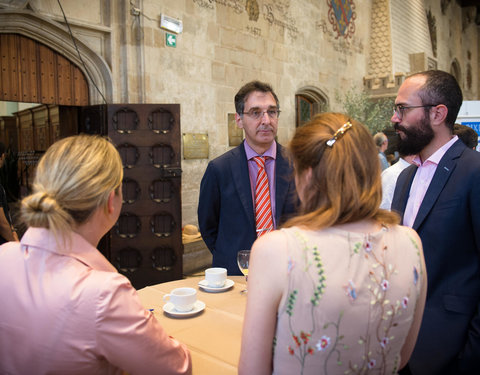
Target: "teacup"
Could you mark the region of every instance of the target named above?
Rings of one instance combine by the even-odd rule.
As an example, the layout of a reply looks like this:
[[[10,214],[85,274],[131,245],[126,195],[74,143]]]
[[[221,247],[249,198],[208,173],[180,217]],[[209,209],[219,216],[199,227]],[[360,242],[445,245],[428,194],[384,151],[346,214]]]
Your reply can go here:
[[[163,296],[163,300],[167,301],[168,298],[174,306],[175,310],[182,312],[187,312],[192,310],[196,301],[197,297],[197,293],[196,289],[187,287],[182,287],[180,288],[173,289],[170,293]]]
[[[209,268],[205,270],[205,279],[207,282],[209,287],[218,288],[223,287],[225,284],[227,277],[227,270],[226,268],[216,267],[212,267],[214,268]]]

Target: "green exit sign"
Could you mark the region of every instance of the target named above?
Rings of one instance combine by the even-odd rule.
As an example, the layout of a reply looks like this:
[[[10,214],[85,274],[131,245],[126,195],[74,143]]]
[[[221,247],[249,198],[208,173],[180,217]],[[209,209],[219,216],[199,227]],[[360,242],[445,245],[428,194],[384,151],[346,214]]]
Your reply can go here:
[[[171,47],[176,47],[176,34],[166,33],[166,46]]]

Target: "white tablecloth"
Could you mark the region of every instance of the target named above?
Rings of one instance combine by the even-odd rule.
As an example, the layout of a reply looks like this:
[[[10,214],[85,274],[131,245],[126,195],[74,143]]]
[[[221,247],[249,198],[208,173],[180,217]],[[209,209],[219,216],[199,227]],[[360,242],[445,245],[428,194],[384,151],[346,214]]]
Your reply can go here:
[[[231,289],[220,293],[207,293],[197,285],[204,277],[194,277],[150,286],[137,291],[145,308],[154,310],[154,314],[169,335],[177,339],[188,346],[192,356],[193,368],[193,375],[220,375],[237,374],[237,366],[240,353],[242,327],[247,295],[239,292],[246,287],[245,278],[241,276],[228,276],[236,283]],[[204,302],[207,306],[202,313],[189,317],[175,318],[163,312],[164,301],[163,296],[178,287],[192,287],[197,289],[197,299]]]

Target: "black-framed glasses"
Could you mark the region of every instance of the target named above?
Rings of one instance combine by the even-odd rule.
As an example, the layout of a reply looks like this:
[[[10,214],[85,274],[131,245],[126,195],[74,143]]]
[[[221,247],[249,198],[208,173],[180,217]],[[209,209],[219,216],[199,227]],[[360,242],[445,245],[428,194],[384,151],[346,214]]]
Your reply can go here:
[[[414,106],[406,106],[399,104],[400,105],[395,104],[393,108],[393,113],[396,114],[401,121],[404,115],[404,111],[409,109],[433,107],[438,106],[433,104]]]
[[[270,119],[274,119],[272,120],[278,119],[279,116],[281,111],[277,109],[269,109],[265,111],[258,109],[252,109],[247,112],[243,112],[243,114],[245,114],[256,120],[262,119],[264,115],[266,112]]]

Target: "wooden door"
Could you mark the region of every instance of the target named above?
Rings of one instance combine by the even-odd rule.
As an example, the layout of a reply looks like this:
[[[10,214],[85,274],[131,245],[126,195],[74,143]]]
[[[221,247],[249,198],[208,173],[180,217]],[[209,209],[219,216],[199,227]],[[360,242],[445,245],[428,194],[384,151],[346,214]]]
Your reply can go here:
[[[0,100],[72,106],[83,106],[89,104],[88,84],[83,72],[71,62],[60,54],[42,43],[18,34],[6,34],[0,33]]]

